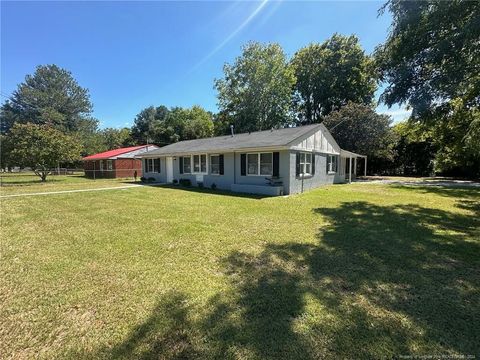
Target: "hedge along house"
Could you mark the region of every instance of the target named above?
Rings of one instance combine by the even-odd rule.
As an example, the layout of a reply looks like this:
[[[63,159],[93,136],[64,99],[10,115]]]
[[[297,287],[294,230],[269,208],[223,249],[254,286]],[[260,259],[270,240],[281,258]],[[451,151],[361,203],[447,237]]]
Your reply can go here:
[[[119,178],[134,177],[136,171],[138,177],[142,176],[142,165],[141,160],[137,159],[136,156],[151,150],[158,149],[158,147],[154,145],[142,145],[140,146],[136,146],[116,149],[88,156],[82,159],[85,173],[85,176],[92,178]]]
[[[188,179],[194,185],[201,183],[206,187],[214,185],[218,188],[238,192],[272,195],[291,194],[318,187],[322,185],[350,181],[356,177],[357,159],[363,158],[366,175],[366,157],[341,149],[323,123],[305,126],[264,131],[184,141],[168,145],[164,147],[138,155],[143,161],[144,177],[154,177],[159,182],[171,183],[175,180]]]

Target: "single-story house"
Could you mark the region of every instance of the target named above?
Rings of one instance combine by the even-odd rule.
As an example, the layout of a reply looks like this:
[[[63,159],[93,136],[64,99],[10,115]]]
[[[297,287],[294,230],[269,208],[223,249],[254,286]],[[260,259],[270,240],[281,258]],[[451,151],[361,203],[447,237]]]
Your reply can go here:
[[[292,194],[315,188],[325,184],[338,183],[352,180],[356,176],[357,166],[357,159],[362,158],[366,175],[366,156],[343,150],[339,146],[323,124],[286,128],[177,142],[136,156],[143,159],[142,163],[144,176],[154,178],[159,182],[170,183],[188,178],[194,186],[200,183],[204,186],[240,192],[270,195]]]
[[[121,148],[99,153],[93,155],[87,156],[82,159],[85,173],[86,176],[92,178],[118,178],[135,177],[135,171],[138,177],[142,176],[142,165],[141,160],[136,158],[136,156],[141,154],[159,148],[154,145],[140,145],[142,146],[137,146]]]

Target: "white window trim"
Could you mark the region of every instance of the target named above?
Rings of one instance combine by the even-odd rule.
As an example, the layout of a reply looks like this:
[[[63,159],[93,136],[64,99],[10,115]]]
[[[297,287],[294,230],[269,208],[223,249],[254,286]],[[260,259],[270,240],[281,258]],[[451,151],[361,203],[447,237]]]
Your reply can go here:
[[[252,153],[247,153],[246,156],[246,176],[273,176],[273,152],[256,152]],[[271,154],[271,159],[272,159],[271,163],[272,167],[272,173],[270,174],[260,174],[261,164],[260,159],[260,155],[262,154]],[[248,155],[257,155],[258,163],[257,174],[249,174],[248,171]]]
[[[200,154],[194,154],[183,156],[181,157],[184,158],[190,158],[190,172],[185,172],[185,166],[183,163],[183,173],[186,174],[193,174],[208,175],[209,165],[209,157],[207,153],[202,153]],[[193,159],[195,155],[196,156],[202,157],[200,156],[204,155],[206,160],[206,171],[204,172],[200,171],[198,172],[194,171],[194,163]],[[199,164],[201,170],[201,159],[200,157],[199,159],[200,163]]]
[[[218,161],[219,166],[218,173],[213,173],[211,167],[212,163],[211,161],[211,157],[219,157],[217,158],[220,159],[220,154],[210,154],[209,157],[210,158],[209,165],[209,173],[210,175],[217,176],[221,175],[220,172],[220,160],[219,159]]]
[[[312,167],[312,153],[308,152],[300,152],[300,177],[308,177],[314,175],[311,173]],[[306,165],[309,164],[310,164],[310,172],[306,172]],[[307,160],[307,155],[310,155],[310,160],[308,163]],[[302,155],[304,155],[305,162],[302,162]]]
[[[183,160],[182,159],[183,174],[192,174],[192,166],[193,164],[192,157],[191,155],[189,156],[182,156]],[[184,159],[186,158],[189,158],[190,160],[190,171],[188,172],[185,171],[185,163]]]
[[[150,174],[160,173],[160,167],[161,165],[159,161],[159,167],[158,171],[155,171],[155,162],[156,158],[147,158],[146,161],[147,162],[146,169],[147,170],[149,170],[145,172],[148,173],[152,173]]]
[[[328,154],[327,157],[327,161],[328,169],[327,174],[332,175],[337,173],[337,171],[336,170],[332,170],[333,165],[333,161],[331,162],[329,162],[330,157],[332,159],[336,158],[335,159],[335,163],[339,162],[338,161],[337,155],[332,154]],[[338,168],[338,164],[335,165],[337,165],[336,167]]]

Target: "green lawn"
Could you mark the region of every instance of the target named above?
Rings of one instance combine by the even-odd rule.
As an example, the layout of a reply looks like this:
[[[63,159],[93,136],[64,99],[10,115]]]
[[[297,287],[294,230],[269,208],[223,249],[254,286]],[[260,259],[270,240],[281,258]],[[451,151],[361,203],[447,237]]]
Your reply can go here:
[[[229,358],[239,359],[390,358],[406,355],[480,355],[480,189],[444,188],[355,184],[329,186],[301,195],[273,198],[256,198],[164,187],[142,187],[120,190],[2,199],[2,238],[0,270],[0,358],[70,358],[74,359]]]
[[[28,193],[71,190],[90,188],[96,188],[120,186],[126,185],[134,182],[133,178],[113,179],[97,179],[95,180],[84,177],[83,173],[77,173],[74,175],[49,175],[46,182],[42,183],[39,177],[32,172],[27,172],[23,173],[0,173],[0,195],[6,195]]]

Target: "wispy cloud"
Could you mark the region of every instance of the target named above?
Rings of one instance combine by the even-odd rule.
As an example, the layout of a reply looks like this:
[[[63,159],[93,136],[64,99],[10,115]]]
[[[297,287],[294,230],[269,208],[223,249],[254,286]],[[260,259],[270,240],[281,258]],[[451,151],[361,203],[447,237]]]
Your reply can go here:
[[[193,67],[190,71],[193,71],[210,59],[213,56],[217,53],[227,44],[239,33],[263,10],[269,1],[270,0],[263,0],[245,20],[232,32],[219,44],[205,56],[197,63]]]

